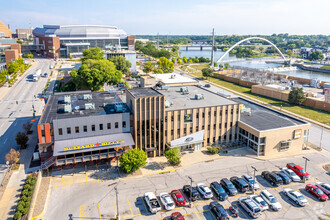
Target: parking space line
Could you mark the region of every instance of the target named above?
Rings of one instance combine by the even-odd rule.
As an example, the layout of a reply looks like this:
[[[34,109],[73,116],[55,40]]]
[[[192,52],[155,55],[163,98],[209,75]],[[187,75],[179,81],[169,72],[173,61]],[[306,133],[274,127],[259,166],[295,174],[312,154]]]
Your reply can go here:
[[[146,208],[148,207],[146,207],[144,199],[140,198],[142,199],[142,203],[147,213],[148,215],[149,213],[149,209]]]
[[[127,198],[127,201],[129,208],[131,212],[132,217],[134,215],[129,201]]]
[[[116,217],[117,215],[117,211],[115,201],[113,199],[113,204]]]
[[[99,219],[101,220],[101,215],[100,206],[98,202],[98,207]]]
[[[86,220],[86,205],[83,205],[79,207],[79,220],[84,220],[85,219]]]
[[[240,210],[240,211],[245,217],[245,218],[249,219],[250,218],[246,215],[245,214],[243,210],[239,207],[239,205],[234,206],[236,205],[232,205],[235,207]]]
[[[201,220],[201,219],[197,213],[195,211],[195,214],[199,220]]]

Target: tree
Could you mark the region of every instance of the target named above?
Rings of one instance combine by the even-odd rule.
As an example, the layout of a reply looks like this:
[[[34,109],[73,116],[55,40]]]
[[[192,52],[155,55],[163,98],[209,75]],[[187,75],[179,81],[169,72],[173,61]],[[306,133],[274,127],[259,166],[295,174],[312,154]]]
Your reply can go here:
[[[29,139],[29,137],[23,132],[18,132],[16,136],[16,143],[22,147],[20,148],[25,148],[26,145]]]
[[[188,62],[187,56],[186,58],[184,55],[183,60],[183,62],[186,63]]]
[[[20,153],[14,149],[10,149],[10,152],[6,154],[5,158],[7,162],[8,161],[11,164],[15,165],[19,160]]]
[[[179,65],[182,64],[181,58],[177,58],[177,62]]]
[[[181,159],[180,161],[181,155],[180,148],[178,147],[169,149],[165,152],[165,156],[168,160],[168,162],[172,165],[177,165],[181,163]]]
[[[93,48],[83,50],[83,57],[81,59],[82,63],[86,62],[85,61],[90,59],[95,60],[103,60],[105,59],[104,54],[104,53],[101,48],[97,47]]]
[[[151,72],[154,68],[153,64],[149,61],[143,64],[143,72],[147,73]]]
[[[175,65],[176,61],[176,60],[173,56],[171,60]]]
[[[227,70],[230,66],[230,64],[228,63],[224,63],[225,70],[226,68]]]
[[[30,134],[31,133],[32,123],[28,122],[27,123],[22,125],[22,128],[25,130],[27,134]]]
[[[69,55],[69,59],[73,59],[72,54],[71,56],[71,52]]]
[[[218,67],[218,63],[216,62],[214,62],[214,67]]]
[[[292,87],[288,97],[289,104],[290,103],[298,105],[302,104],[302,102],[306,100],[306,97],[304,91],[303,93],[303,88]]]
[[[110,58],[109,57],[109,61],[113,62],[115,65],[117,70],[118,70],[125,74],[129,73],[130,72],[129,68],[130,70],[131,65],[130,61],[126,60],[124,56],[114,56]]]
[[[141,50],[142,49],[144,44],[140,41],[138,40],[136,40],[135,45],[135,49],[137,50]]]
[[[144,151],[137,148],[133,149],[131,149],[127,152],[123,154],[120,158],[120,166],[126,173],[130,173],[135,171],[139,169],[140,167],[144,167],[147,163],[147,157]]]
[[[153,72],[156,74],[161,74],[164,72],[160,69],[158,68],[154,68],[156,69],[153,69]]]
[[[75,90],[77,90],[81,89],[82,85],[84,85],[85,84],[83,79],[80,74],[79,76],[78,73],[76,69],[73,69],[70,73],[71,78],[73,85],[74,83]]]
[[[287,49],[287,55],[291,57],[293,55],[293,51],[289,49],[288,51]]]
[[[259,51],[262,52],[264,52],[264,47],[259,47]]]
[[[219,68],[223,68],[223,64],[219,64]]]
[[[320,52],[322,51],[313,51],[309,56],[309,60],[313,61],[314,60],[322,60],[324,59],[324,55]]]
[[[191,57],[188,62],[189,63],[193,63],[193,59]]]
[[[157,63],[158,64],[158,68],[162,70],[165,73],[169,73],[173,72],[174,68],[174,63],[170,61],[170,60],[165,57],[161,57],[161,59],[160,57]]]
[[[23,41],[19,40],[17,40],[18,45],[19,44],[23,44]]]
[[[213,72],[214,71],[210,68],[203,68],[202,71],[203,77],[206,77],[207,78],[211,76]]]

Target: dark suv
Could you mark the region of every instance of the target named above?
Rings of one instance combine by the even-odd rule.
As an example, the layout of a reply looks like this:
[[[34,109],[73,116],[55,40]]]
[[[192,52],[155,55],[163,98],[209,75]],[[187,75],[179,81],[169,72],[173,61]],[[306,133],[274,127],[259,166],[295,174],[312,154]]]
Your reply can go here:
[[[228,196],[223,187],[217,182],[212,182],[210,185],[211,190],[213,190],[214,194],[215,197],[222,201],[226,200],[228,197]]]
[[[230,180],[234,185],[237,190],[242,193],[244,193],[248,190],[249,186],[248,183],[243,180],[243,179],[236,176],[232,177],[231,176]]]
[[[189,199],[191,195],[191,201],[195,201],[200,198],[198,191],[193,187],[190,187],[190,185],[184,185],[183,190],[183,191],[187,196]]]
[[[283,182],[283,184],[288,184],[292,182],[291,178],[289,177],[284,173],[280,171],[274,171],[271,173],[274,173],[280,177],[281,177],[281,178]]]
[[[275,186],[279,186],[279,185],[283,184],[283,181],[281,177],[274,173],[272,173],[268,171],[263,171],[261,175],[262,175],[262,177],[266,179],[271,185]]]
[[[224,178],[222,179],[221,179],[220,183],[225,190],[229,195],[233,196],[237,194],[237,190],[230,180],[226,179],[228,178]]]

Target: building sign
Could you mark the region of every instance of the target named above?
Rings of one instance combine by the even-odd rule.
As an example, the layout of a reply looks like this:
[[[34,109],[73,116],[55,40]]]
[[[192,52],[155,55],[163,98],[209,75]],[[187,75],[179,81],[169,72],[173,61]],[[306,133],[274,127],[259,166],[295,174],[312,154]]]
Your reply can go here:
[[[184,117],[184,123],[192,123],[192,114],[185,114]]]
[[[120,141],[103,142],[94,144],[80,145],[78,146],[64,147],[64,151],[70,151],[86,149],[97,147],[109,146],[113,146],[120,145],[120,144],[126,142],[123,140],[118,140]]]
[[[302,131],[301,129],[297,129],[299,130],[295,130],[294,133],[294,139],[297,139],[301,137]]]

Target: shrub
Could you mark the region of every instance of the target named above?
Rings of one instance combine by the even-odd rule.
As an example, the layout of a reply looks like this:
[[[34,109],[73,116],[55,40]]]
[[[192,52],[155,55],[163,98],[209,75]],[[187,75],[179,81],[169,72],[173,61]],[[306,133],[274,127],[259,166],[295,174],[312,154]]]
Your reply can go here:
[[[20,206],[25,207],[25,202],[21,200],[20,200],[17,206],[18,207]],[[27,197],[26,196],[26,198],[27,198]],[[17,208],[17,209],[18,209],[19,208]]]
[[[27,190],[31,191],[33,189],[30,184],[29,185],[28,183],[24,185],[23,190]]]
[[[18,211],[17,210],[14,216],[14,219],[17,220],[21,218],[22,217],[22,213]]]
[[[124,153],[120,159],[120,165],[124,172],[129,173],[133,172],[137,170],[141,167],[145,166],[147,163],[147,156],[146,156],[144,151],[136,148],[135,149],[131,149],[127,152]]]
[[[219,147],[208,147],[207,150],[212,154],[218,154],[221,148]]]
[[[29,211],[29,207],[25,208],[24,208],[22,212],[23,215],[26,215],[28,212]]]
[[[174,148],[172,148],[168,150],[165,152],[165,156],[168,160],[168,162],[172,165],[177,165],[181,163],[181,159],[180,161],[181,155],[180,148],[178,147]]]
[[[17,211],[22,212],[23,212],[24,206],[21,204],[20,203],[17,207]]]
[[[22,196],[20,200],[21,203],[22,201],[25,202],[27,201],[28,197],[26,196]]]
[[[22,191],[22,195],[25,196],[27,196],[28,198],[29,194],[29,190],[26,189]]]

